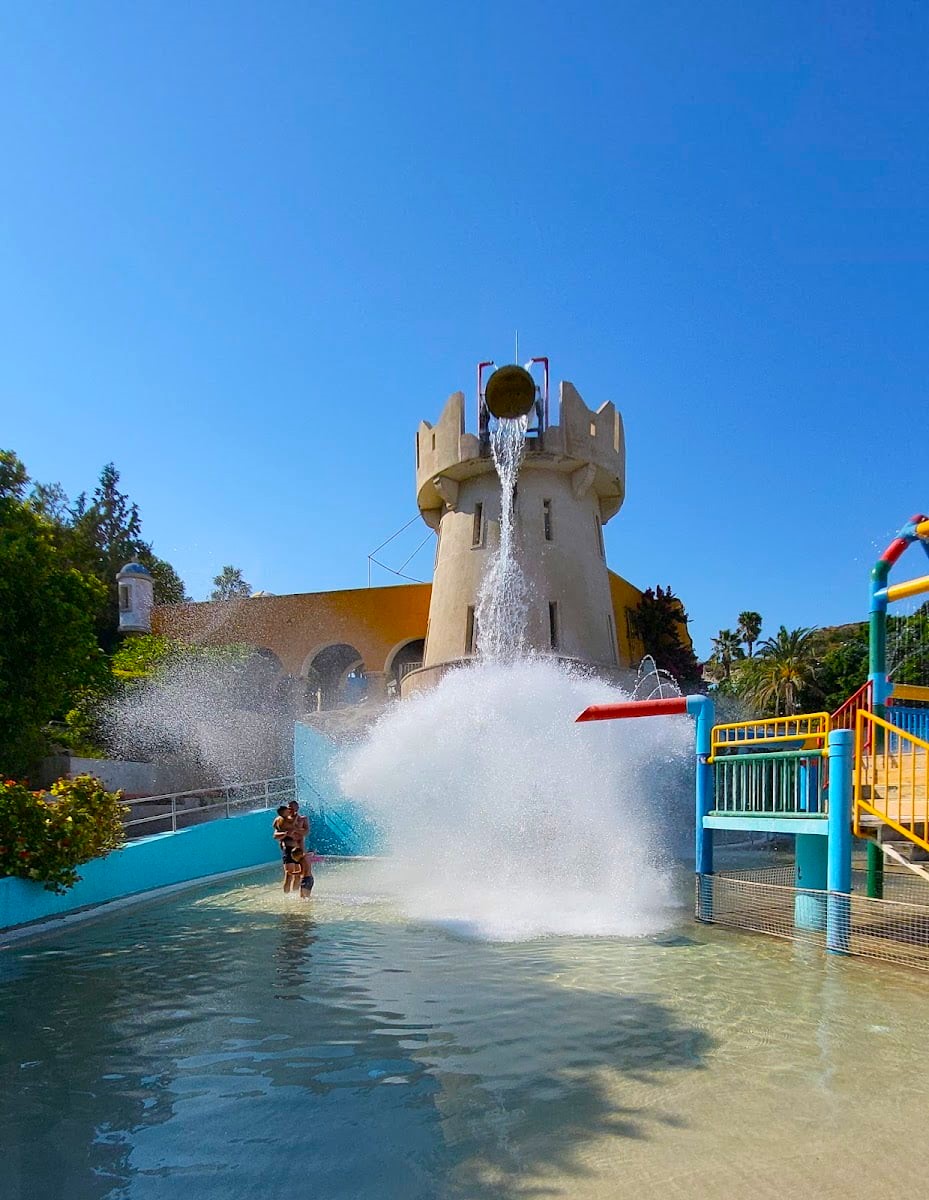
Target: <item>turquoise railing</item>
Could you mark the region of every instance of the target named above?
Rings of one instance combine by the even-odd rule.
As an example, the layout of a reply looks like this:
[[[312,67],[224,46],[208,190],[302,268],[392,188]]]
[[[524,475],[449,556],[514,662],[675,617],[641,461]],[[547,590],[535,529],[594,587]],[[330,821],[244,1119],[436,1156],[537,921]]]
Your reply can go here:
[[[735,816],[755,814],[808,816],[827,814],[823,753],[819,749],[810,749],[718,756],[714,764],[714,814]]]

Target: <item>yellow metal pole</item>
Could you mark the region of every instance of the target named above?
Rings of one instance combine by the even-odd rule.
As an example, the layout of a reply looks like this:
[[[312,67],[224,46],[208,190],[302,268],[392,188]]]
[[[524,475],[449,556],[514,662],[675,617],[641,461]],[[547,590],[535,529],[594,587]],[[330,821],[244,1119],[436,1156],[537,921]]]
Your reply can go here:
[[[929,591],[929,576],[925,576],[893,585],[887,587],[886,592],[887,601],[892,602]]]

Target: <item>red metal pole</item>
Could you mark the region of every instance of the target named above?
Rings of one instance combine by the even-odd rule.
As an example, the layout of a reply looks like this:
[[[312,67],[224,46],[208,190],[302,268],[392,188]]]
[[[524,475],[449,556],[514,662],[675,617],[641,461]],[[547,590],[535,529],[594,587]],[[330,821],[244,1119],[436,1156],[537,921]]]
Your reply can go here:
[[[583,722],[600,720],[623,719],[664,715],[682,715],[687,713],[686,697],[670,697],[653,700],[633,701],[589,706],[576,718],[576,722]]]

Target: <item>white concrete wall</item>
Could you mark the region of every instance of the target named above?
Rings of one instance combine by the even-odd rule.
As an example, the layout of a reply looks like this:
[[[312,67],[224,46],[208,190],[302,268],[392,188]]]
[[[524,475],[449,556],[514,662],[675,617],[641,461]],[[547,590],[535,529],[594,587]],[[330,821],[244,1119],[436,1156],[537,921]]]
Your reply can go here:
[[[518,483],[515,510],[517,552],[531,593],[527,635],[529,647],[542,653],[550,651],[549,602],[556,602],[559,632],[558,654],[611,667],[617,663],[615,631],[610,632],[613,611],[606,564],[600,550],[597,523],[600,513],[599,498],[591,489],[578,496],[571,475],[544,462],[535,462],[530,456],[524,464]],[[487,562],[499,543],[500,493],[497,475],[490,464],[484,474],[459,482],[456,506],[442,515],[424,664],[426,668],[465,656],[469,605],[475,609]],[[484,538],[479,548],[472,545],[476,504],[483,504]],[[544,539],[543,501],[550,500],[552,541]]]
[[[531,650],[551,652],[549,603],[557,604],[558,655],[610,668],[628,666],[619,659],[611,592],[598,524],[604,524],[621,508],[625,493],[625,442],[621,415],[610,402],[593,412],[569,382],[560,385],[559,423],[546,430],[541,440],[529,439],[518,483],[515,510],[517,551],[531,594],[527,639]],[[435,427],[423,421],[417,434],[417,500],[425,521],[440,530],[422,678],[403,686],[406,693],[433,676],[432,668],[467,656],[468,608],[475,608],[489,557],[499,544],[500,484],[489,455],[465,429],[464,397],[458,392],[449,399]],[[479,547],[472,543],[476,505],[482,504],[485,534]],[[551,541],[544,538],[543,501],[551,501]]]

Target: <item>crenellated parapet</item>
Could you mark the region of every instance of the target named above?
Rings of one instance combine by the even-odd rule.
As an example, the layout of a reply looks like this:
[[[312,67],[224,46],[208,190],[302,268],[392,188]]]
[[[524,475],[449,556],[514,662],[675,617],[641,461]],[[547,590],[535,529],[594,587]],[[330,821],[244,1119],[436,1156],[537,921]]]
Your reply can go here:
[[[546,428],[538,437],[528,438],[523,470],[541,467],[570,475],[572,489],[579,500],[590,491],[597,497],[602,524],[606,522],[620,510],[625,494],[625,442],[622,416],[611,401],[594,411],[587,406],[573,385],[566,381],[560,385],[559,423]],[[416,433],[416,487],[418,507],[428,525],[437,529],[444,511],[456,508],[461,485],[465,481],[494,470],[487,445],[465,429],[465,395],[460,391],[450,396],[435,426],[424,420]]]

